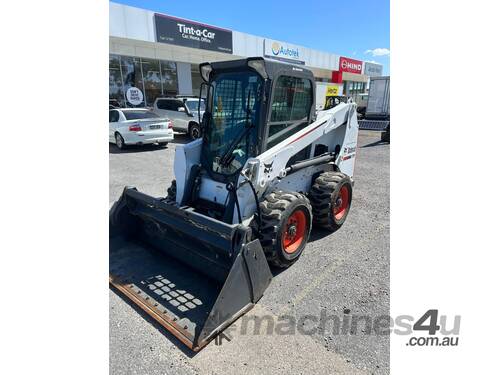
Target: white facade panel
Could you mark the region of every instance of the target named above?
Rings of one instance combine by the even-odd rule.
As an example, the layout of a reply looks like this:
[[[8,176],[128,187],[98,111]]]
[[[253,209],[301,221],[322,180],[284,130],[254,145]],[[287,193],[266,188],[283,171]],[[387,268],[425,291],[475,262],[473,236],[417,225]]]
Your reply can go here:
[[[110,36],[146,41],[154,42],[154,29],[153,12],[146,10],[115,3],[110,3],[109,24],[109,30]]]
[[[109,35],[112,36],[122,37],[126,37],[126,30],[124,14],[124,8],[122,5],[109,2]]]
[[[154,41],[153,37],[154,35],[153,30],[150,28],[152,24],[151,19],[153,13],[145,10],[124,6],[124,14],[127,38],[140,40],[147,41]]]
[[[239,32],[233,30],[233,54],[237,56],[246,57],[263,56],[263,44],[264,38],[259,37],[252,35]]]

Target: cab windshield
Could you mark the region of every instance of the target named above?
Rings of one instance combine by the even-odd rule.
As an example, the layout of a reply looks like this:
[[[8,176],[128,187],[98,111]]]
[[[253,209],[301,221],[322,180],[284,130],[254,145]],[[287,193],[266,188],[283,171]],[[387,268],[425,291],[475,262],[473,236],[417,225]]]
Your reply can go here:
[[[255,156],[256,152],[258,121],[260,114],[260,105],[263,80],[258,74],[249,71],[218,74],[212,82],[212,87],[207,104],[210,114],[205,134],[206,139],[203,145],[203,160],[206,168],[213,172],[225,175],[231,175],[237,172],[242,168],[249,157]]]

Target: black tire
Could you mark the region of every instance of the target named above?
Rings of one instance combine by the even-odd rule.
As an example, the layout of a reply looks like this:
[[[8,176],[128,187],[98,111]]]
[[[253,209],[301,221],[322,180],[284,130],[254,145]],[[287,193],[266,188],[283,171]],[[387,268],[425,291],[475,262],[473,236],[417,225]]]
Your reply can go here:
[[[125,142],[123,138],[119,133],[115,133],[115,143],[117,147],[121,150],[122,150],[126,148],[126,146]]]
[[[352,186],[351,179],[346,175],[340,172],[324,172],[316,178],[310,191],[309,197],[312,207],[314,225],[328,229],[333,231],[339,228],[345,221],[350,209],[352,198]]]
[[[388,126],[381,134],[381,141],[390,143],[390,126]]]
[[[169,142],[160,142],[157,144],[161,147],[167,147],[168,143]]]
[[[193,123],[189,125],[189,135],[192,140],[198,139],[201,135],[200,128],[199,124]]]
[[[301,255],[308,241],[312,225],[312,210],[311,205],[307,197],[302,194],[294,192],[276,191],[267,195],[260,204],[261,218],[262,218],[260,234],[261,243],[267,259],[270,264],[277,267],[284,268],[291,266]],[[286,242],[290,243],[285,246]]]

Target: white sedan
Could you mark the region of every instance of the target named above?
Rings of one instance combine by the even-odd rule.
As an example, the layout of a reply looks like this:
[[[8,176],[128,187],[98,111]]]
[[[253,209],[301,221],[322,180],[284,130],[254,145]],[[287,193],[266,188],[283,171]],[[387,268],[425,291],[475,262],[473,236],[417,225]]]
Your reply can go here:
[[[173,126],[172,122],[168,119],[160,116],[147,109],[137,108],[119,108],[109,110],[109,142],[115,143],[118,148],[122,149],[129,145],[138,145],[158,143],[163,146],[174,139]]]

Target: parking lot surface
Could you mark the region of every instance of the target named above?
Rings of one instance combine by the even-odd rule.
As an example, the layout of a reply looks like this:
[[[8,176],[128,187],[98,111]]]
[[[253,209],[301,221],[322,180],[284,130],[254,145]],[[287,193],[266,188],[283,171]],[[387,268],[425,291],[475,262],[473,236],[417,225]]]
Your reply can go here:
[[[229,329],[230,341],[217,346],[214,341],[198,353],[192,353],[170,334],[141,311],[130,304],[115,290],[110,289],[109,309],[110,315],[110,374],[233,374],[238,373],[261,374],[329,374],[336,373],[389,374],[389,335],[371,333],[364,324],[389,314],[389,163],[390,145],[380,142],[380,132],[360,131],[354,176],[355,182],[351,210],[345,224],[333,234],[313,228],[310,241],[301,257],[291,268],[275,274],[273,281],[256,307],[246,315],[256,317],[268,316],[275,320],[281,317],[302,321],[305,333],[286,334],[268,333],[264,323],[258,335],[251,329],[242,333],[242,318]],[[110,204],[119,198],[124,186],[135,186],[141,191],[153,196],[166,196],[172,178],[175,144],[188,142],[185,135],[176,135],[176,140],[165,148],[151,146],[132,148],[120,152],[113,144],[109,146],[110,189],[109,194]],[[343,325],[338,333],[329,322],[324,330],[318,329],[313,320],[304,317],[321,317],[321,313],[338,318],[342,323],[352,321],[354,317],[360,317],[358,327]]]

